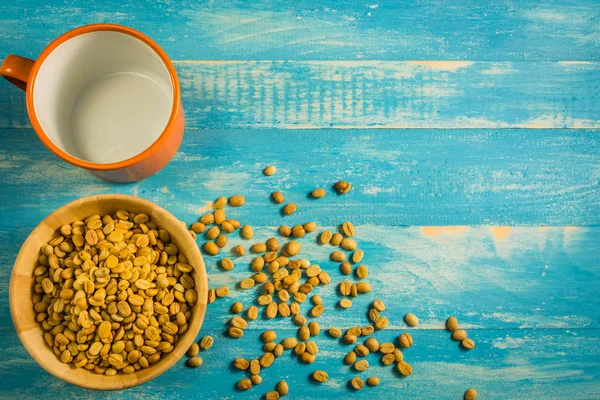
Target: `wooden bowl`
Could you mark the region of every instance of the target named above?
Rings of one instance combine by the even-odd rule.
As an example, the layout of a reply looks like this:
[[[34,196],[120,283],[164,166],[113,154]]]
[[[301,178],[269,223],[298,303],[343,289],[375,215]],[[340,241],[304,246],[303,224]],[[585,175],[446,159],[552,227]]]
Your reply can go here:
[[[177,362],[194,341],[200,329],[206,311],[208,287],[205,266],[199,250],[195,242],[183,225],[169,212],[153,203],[133,196],[108,194],[88,197],[71,202],[52,213],[33,230],[20,249],[12,271],[9,293],[11,315],[19,337],[25,348],[41,367],[58,378],[75,385],[86,388],[102,390],[111,390],[127,388],[149,381],[161,374]],[[159,227],[170,232],[172,241],[188,259],[190,264],[194,267],[193,276],[199,299],[192,309],[192,318],[188,330],[180,338],[172,352],[164,355],[160,362],[130,374],[104,375],[62,363],[44,341],[42,330],[35,318],[32,300],[34,282],[33,273],[40,251],[41,246],[55,236],[62,225],[97,214],[113,214],[119,209],[148,214]]]

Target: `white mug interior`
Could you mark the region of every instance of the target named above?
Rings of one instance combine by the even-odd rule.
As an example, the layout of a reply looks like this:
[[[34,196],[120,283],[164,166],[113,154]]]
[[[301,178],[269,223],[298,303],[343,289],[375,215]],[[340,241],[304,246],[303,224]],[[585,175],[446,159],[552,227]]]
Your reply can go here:
[[[128,34],[115,31],[95,31],[70,38],[52,51],[43,62],[36,77],[32,95],[35,114],[44,132],[55,145],[70,155],[81,160],[103,164],[124,161],[141,153],[153,144],[164,130],[171,116],[174,98],[173,82],[165,64],[158,54],[146,43]]]

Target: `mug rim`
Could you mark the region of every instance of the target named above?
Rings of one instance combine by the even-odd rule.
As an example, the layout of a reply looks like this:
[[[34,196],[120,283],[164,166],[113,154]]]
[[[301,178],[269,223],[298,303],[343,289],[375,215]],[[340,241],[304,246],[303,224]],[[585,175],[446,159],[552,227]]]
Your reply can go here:
[[[46,47],[35,61],[31,70],[26,90],[26,106],[34,131],[43,144],[59,157],[73,165],[90,170],[105,171],[123,169],[139,163],[158,150],[167,141],[167,137],[176,124],[180,108],[180,90],[179,83],[175,69],[170,59],[161,47],[147,36],[136,30],[122,25],[101,23],[99,24],[90,24],[75,28],[63,34],[54,40]],[[143,151],[127,159],[110,163],[99,163],[83,160],[72,155],[58,147],[48,136],[42,127],[37,117],[34,104],[34,88],[39,70],[46,59],[57,47],[69,40],[84,34],[102,31],[111,31],[126,34],[140,40],[157,54],[167,69],[170,77],[173,89],[173,102],[170,116],[166,126],[155,141]]]

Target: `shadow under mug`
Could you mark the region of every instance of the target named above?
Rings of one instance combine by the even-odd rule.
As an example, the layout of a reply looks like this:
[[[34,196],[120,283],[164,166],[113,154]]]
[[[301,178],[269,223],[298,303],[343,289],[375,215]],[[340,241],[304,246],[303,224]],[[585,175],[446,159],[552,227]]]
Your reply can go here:
[[[164,51],[152,40],[138,31],[123,26],[110,24],[95,24],[77,28],[66,33],[52,42],[35,61],[15,55],[8,55],[0,68],[0,75],[26,92],[26,106],[33,127],[40,140],[54,153],[67,162],[90,171],[101,179],[117,182],[133,182],[150,176],[166,166],[178,149],[184,133],[184,112],[181,104],[179,82],[172,63]]]

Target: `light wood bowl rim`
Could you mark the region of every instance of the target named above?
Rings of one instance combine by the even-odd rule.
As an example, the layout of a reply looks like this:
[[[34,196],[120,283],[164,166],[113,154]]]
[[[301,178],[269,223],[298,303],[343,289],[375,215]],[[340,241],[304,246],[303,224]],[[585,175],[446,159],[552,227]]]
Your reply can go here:
[[[118,194],[104,194],[77,199],[59,208],[46,217],[30,234],[23,244],[14,263],[9,289],[9,299],[11,316],[19,338],[31,357],[45,370],[59,379],[80,387],[99,390],[115,390],[129,388],[146,382],[160,375],[172,366],[183,356],[194,341],[201,327],[206,310],[208,291],[208,284],[206,271],[202,256],[195,241],[181,222],[165,209],[149,201],[133,196]],[[173,241],[186,256],[194,269],[193,277],[198,295],[198,301],[192,309],[193,317],[188,329],[180,338],[173,351],[163,356],[161,360],[148,368],[138,370],[131,374],[118,374],[112,377],[64,364],[59,360],[43,339],[43,333],[35,318],[31,297],[33,290],[33,272],[36,262],[31,262],[32,254],[38,257],[41,245],[51,239],[50,231],[55,233],[62,224],[74,222],[66,217],[78,211],[82,212],[85,207],[105,210],[111,214],[118,209],[126,209],[137,213],[146,212],[153,220],[160,219],[159,227],[168,230]],[[109,204],[116,204],[113,208]]]

